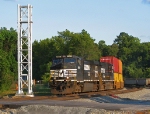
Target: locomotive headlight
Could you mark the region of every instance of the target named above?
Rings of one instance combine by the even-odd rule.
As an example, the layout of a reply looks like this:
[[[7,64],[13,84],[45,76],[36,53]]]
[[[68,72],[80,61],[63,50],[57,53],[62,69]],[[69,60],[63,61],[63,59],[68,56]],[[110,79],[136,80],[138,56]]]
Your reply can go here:
[[[66,78],[69,79],[69,77]]]

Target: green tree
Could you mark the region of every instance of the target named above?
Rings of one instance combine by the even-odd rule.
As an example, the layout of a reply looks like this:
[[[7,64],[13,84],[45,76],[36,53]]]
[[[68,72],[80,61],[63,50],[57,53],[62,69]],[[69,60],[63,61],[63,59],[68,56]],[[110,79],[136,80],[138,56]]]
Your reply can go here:
[[[64,40],[65,38],[64,45],[65,43],[65,48],[63,49],[65,49],[64,53],[66,54],[70,54],[80,56],[86,58],[84,59],[93,60],[99,60],[100,54],[100,50],[99,52],[98,46],[95,42],[95,38],[94,40],[87,31],[83,30],[79,33],[75,33],[71,32],[68,30],[62,32],[58,32],[59,37],[63,38]]]
[[[61,38],[56,36],[56,37],[49,38],[42,40],[39,41],[41,42],[35,41],[33,43],[33,78],[39,80],[40,80],[42,75],[46,73],[46,69],[43,68],[44,65],[50,63],[48,62],[52,61],[52,58],[57,55],[62,55],[64,54],[63,50],[64,52],[63,46],[64,48],[64,39]],[[50,71],[50,68],[49,69]]]
[[[118,58],[120,58],[123,62],[123,66],[124,76],[129,77],[140,77],[138,76],[142,75],[143,72],[141,67],[139,63],[140,61],[141,63],[141,57],[139,55],[140,40],[136,37],[134,37],[130,35],[129,35],[126,33],[122,32],[122,34],[121,32],[119,36],[117,36],[117,37],[114,41],[115,44],[117,44],[119,49],[118,54]],[[139,74],[135,74],[138,72],[139,72]]]
[[[100,40],[98,43],[99,50],[101,51],[101,56],[113,56],[117,57],[118,49],[118,45],[114,43],[111,45],[106,45],[105,41],[104,40]]]
[[[17,63],[16,59],[17,53],[17,32],[12,28],[9,29],[11,30],[7,30],[7,27],[6,29],[5,27],[0,29],[0,90],[2,91],[10,88],[10,87],[12,83],[17,77]]]

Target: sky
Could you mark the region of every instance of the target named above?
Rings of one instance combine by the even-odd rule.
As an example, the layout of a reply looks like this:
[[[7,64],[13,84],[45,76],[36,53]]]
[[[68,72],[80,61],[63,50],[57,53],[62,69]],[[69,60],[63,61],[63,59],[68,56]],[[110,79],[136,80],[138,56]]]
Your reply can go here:
[[[137,37],[143,42],[150,42],[150,0],[0,0],[0,27],[5,27],[9,29],[12,27],[17,30],[17,4],[24,5],[32,4],[33,8],[32,10],[33,18],[32,16],[33,24],[32,32],[33,36],[33,40],[42,40],[47,38],[51,38],[53,36],[58,36],[57,31],[61,32],[67,29],[72,32],[77,33],[81,32],[83,29],[86,30],[95,41],[97,44],[101,40],[105,41],[107,45],[111,45],[116,37],[122,32],[125,32],[132,36]]]

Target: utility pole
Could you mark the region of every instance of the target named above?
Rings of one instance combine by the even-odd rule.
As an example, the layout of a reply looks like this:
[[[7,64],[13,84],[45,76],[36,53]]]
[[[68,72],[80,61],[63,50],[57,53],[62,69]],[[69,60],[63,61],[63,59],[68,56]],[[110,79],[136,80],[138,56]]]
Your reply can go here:
[[[22,6],[18,4],[18,23],[17,21],[18,27],[18,93],[17,91],[16,96],[21,96],[23,95],[33,97],[32,82],[32,22],[32,8],[34,8],[30,5]],[[27,93],[25,94],[23,90],[23,86],[26,85],[28,89]]]

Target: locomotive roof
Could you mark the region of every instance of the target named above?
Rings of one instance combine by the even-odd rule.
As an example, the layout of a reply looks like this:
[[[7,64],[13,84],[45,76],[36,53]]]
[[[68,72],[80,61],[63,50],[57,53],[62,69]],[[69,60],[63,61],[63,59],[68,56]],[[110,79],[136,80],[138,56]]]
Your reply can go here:
[[[82,58],[75,55],[59,55],[61,56],[56,56],[53,58]]]
[[[95,65],[99,65],[101,63],[99,61],[87,60],[85,60],[84,63],[86,64],[90,64],[93,65],[91,64]]]

